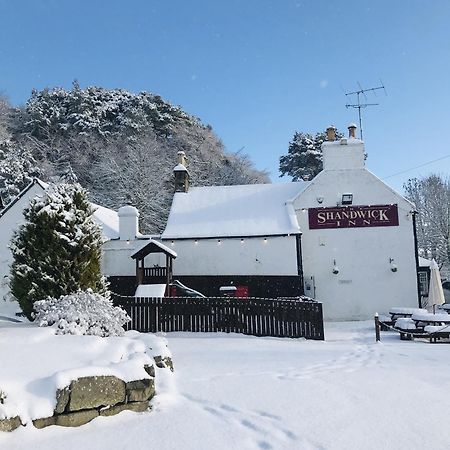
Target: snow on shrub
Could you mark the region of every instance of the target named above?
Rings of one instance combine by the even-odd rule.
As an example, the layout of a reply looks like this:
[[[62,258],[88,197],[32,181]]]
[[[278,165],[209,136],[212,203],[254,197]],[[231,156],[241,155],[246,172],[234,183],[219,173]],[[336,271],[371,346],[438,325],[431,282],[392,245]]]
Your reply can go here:
[[[103,240],[100,226],[95,221],[93,216],[94,210],[88,199],[88,194],[80,185],[64,183],[48,187],[44,194],[36,197],[30,201],[29,207],[24,210],[24,222],[14,234],[10,246],[13,257],[11,268],[10,286],[12,295],[16,298],[28,319],[32,320],[33,304],[37,299],[54,298],[89,289],[103,294],[106,290],[105,280],[101,272],[101,252]]]
[[[88,288],[88,290],[62,296],[58,298],[50,298],[45,300],[41,300],[34,303],[35,315],[35,321],[40,326],[50,326],[55,325],[58,334],[90,335],[94,335],[102,337],[113,336],[122,336],[124,332],[123,325],[131,320],[124,310],[119,307],[114,306],[108,294],[102,295],[94,292]]]

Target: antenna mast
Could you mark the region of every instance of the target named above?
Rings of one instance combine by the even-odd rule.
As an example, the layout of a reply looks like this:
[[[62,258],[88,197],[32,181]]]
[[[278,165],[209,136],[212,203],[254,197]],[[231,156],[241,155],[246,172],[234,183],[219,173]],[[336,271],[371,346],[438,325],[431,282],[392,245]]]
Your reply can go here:
[[[362,87],[358,81],[359,90],[345,93],[347,97],[354,95],[358,96],[357,97],[357,104],[345,104],[346,108],[353,108],[358,109],[360,136],[361,140],[363,140],[363,135],[362,120],[361,109],[365,108],[369,106],[373,106],[380,105],[377,103],[361,103],[361,94],[367,100],[366,92],[373,92],[376,97],[376,90],[383,89],[387,96],[386,90],[383,84],[380,79],[381,86],[364,89]]]

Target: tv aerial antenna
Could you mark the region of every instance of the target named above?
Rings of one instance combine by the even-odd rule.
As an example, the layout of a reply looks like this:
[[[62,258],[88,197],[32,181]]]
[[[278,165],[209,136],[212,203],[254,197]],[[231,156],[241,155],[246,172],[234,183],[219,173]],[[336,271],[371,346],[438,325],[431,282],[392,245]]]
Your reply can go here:
[[[358,83],[359,90],[351,92],[345,92],[346,97],[350,98],[356,94],[356,103],[351,104],[349,103],[345,105],[347,109],[350,108],[358,109],[360,136],[361,140],[363,139],[362,116],[361,110],[369,106],[376,106],[380,104],[376,103],[361,103],[361,96],[364,96],[365,101],[368,101],[366,94],[366,92],[372,92],[376,97],[376,91],[380,90],[384,90],[386,96],[387,94],[385,87],[382,81],[380,79],[380,84],[379,86],[363,89],[359,82]]]

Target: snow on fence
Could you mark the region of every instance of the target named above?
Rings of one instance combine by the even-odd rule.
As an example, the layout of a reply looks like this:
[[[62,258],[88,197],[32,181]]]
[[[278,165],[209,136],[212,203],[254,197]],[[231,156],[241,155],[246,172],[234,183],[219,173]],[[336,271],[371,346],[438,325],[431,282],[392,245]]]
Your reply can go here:
[[[132,329],[142,332],[169,332],[176,331],[199,332],[232,332],[258,336],[290,337],[294,338],[303,337],[309,339],[324,340],[324,334],[322,304],[311,300],[293,299],[233,298],[214,297],[210,298],[187,298],[183,297],[161,298],[128,298],[114,297],[114,304],[123,307],[133,320],[126,325],[126,329]]]

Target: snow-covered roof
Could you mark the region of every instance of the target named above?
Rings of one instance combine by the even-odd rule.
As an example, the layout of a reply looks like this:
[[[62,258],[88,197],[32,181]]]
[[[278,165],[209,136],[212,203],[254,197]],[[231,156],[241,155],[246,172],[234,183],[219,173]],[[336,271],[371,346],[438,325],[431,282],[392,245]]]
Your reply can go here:
[[[97,224],[101,226],[103,235],[107,240],[115,239],[119,239],[119,220],[118,213],[115,211],[105,207],[97,205],[92,203],[92,205],[95,210],[94,215],[94,219]]]
[[[240,185],[226,186],[193,187],[186,193],[175,193],[166,228],[162,236],[163,239],[254,236],[296,234],[300,232],[292,201],[296,196],[306,188],[309,182],[293,182],[289,183]]]
[[[117,212],[108,208],[91,203],[92,207],[95,209],[94,216],[96,223],[102,227],[102,233],[105,239],[115,239],[119,238],[119,221]],[[37,184],[45,191],[49,186],[48,184],[39,179],[35,178],[32,182],[21,191],[4,209],[0,211],[0,218],[6,214],[31,188],[33,186]]]
[[[170,248],[158,241],[153,239],[148,239],[145,243],[138,251],[131,255],[131,258],[135,259],[147,256],[148,254],[153,253],[157,251],[167,254],[175,258],[177,257],[177,253]]]
[[[137,286],[135,293],[135,297],[160,298],[164,297],[166,289],[166,284],[142,284]]]
[[[187,168],[182,164],[180,163],[176,165],[173,170],[175,172],[187,172]]]
[[[48,185],[44,182],[36,178],[34,178],[16,197],[1,210],[0,211],[0,218],[19,201],[31,188],[33,186],[36,184],[40,186],[43,190],[47,189]]]
[[[430,267],[431,263],[431,260],[424,258],[419,256],[419,267]]]

